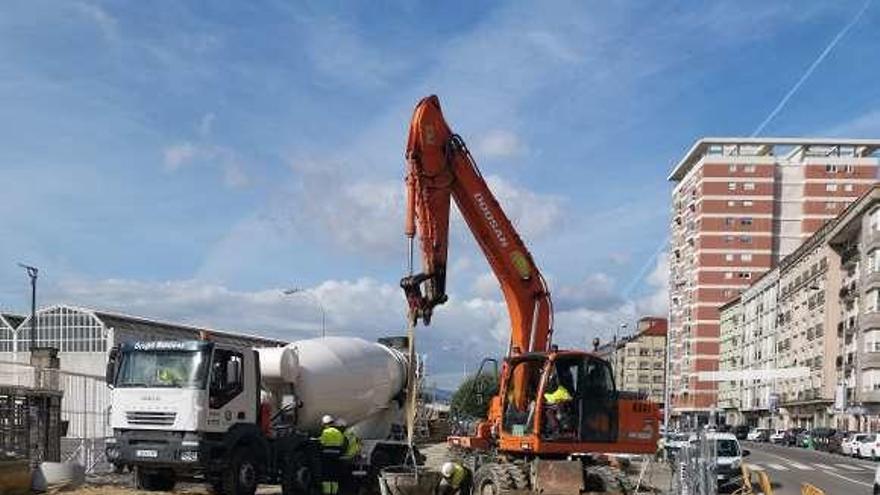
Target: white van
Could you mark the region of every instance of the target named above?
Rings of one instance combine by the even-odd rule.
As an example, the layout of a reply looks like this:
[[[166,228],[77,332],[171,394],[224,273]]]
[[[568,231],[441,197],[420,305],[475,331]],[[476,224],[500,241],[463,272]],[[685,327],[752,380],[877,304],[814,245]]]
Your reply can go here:
[[[739,442],[733,433],[710,433],[705,437],[710,441],[714,441],[715,445],[716,459],[716,472],[719,492],[726,488],[738,488],[741,483],[741,469],[743,457],[750,455],[750,451],[741,449]],[[736,486],[729,486],[735,482]]]

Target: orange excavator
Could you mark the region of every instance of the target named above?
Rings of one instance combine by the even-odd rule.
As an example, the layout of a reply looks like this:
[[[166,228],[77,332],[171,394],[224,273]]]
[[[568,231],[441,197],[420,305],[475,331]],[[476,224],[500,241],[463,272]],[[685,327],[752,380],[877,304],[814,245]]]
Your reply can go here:
[[[471,436],[450,437],[448,443],[467,458],[474,473],[474,490],[481,495],[494,495],[509,490],[551,493],[578,493],[616,489],[605,468],[599,468],[597,459],[609,453],[649,454],[656,451],[658,436],[658,406],[632,393],[617,391],[609,363],[593,353],[582,350],[561,350],[551,343],[553,328],[553,308],[549,288],[523,241],[493,195],[461,137],[453,133],[443,117],[438,97],[432,95],[418,102],[411,122],[406,151],[406,234],[410,241],[410,272],[401,282],[407,299],[411,324],[430,324],[435,307],[447,301],[446,282],[451,199],[456,204],[497,277],[507,305],[511,327],[508,349],[501,366],[498,394],[491,399],[486,420],[479,422]],[[422,272],[413,274],[414,240],[417,235],[421,249]]]

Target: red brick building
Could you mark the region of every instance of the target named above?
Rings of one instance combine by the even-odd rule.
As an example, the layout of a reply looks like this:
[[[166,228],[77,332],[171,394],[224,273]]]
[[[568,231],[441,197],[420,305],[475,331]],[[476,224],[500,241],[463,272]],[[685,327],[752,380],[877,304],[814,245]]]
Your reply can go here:
[[[717,383],[698,380],[698,372],[718,370],[719,354],[719,306],[738,294],[783,257],[792,252],[811,234],[871,187],[877,181],[880,140],[783,138],[705,138],[696,142],[667,178],[674,183],[670,229],[669,382],[673,415],[705,415],[717,406]]]

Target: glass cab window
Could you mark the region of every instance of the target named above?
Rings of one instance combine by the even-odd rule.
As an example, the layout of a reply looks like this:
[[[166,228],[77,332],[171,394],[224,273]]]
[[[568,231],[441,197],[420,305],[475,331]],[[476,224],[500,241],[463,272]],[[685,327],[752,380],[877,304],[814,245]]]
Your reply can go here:
[[[505,395],[503,429],[505,433],[517,436],[523,436],[533,433],[533,427],[535,419],[535,411],[545,360],[541,359],[527,359],[514,364],[512,368]]]
[[[243,388],[243,355],[238,352],[221,349],[215,349],[211,364],[211,370],[209,394],[210,407],[216,409],[225,405],[242,392]]]
[[[196,350],[152,350],[132,350],[123,352],[115,386],[121,388],[178,388],[203,389],[205,385],[206,371],[206,361],[205,352]]]

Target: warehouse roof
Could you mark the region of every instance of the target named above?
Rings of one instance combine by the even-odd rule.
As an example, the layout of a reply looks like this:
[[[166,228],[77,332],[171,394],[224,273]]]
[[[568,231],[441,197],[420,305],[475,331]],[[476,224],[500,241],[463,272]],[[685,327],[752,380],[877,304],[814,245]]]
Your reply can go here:
[[[23,316],[10,313],[0,313],[0,326],[5,326],[11,329],[16,329],[26,318]]]
[[[290,343],[282,340],[249,334],[209,328],[179,323],[173,323],[156,319],[134,316],[115,312],[98,310],[66,305],[56,305],[42,309],[37,312],[38,322],[41,315],[54,313],[60,311],[69,311],[80,312],[92,316],[101,322],[106,328],[112,328],[117,331],[147,332],[154,331],[170,331],[181,334],[182,338],[198,339],[205,331],[212,336],[234,340],[245,340],[256,345],[269,346],[282,346]],[[23,320],[29,321],[29,317]]]

